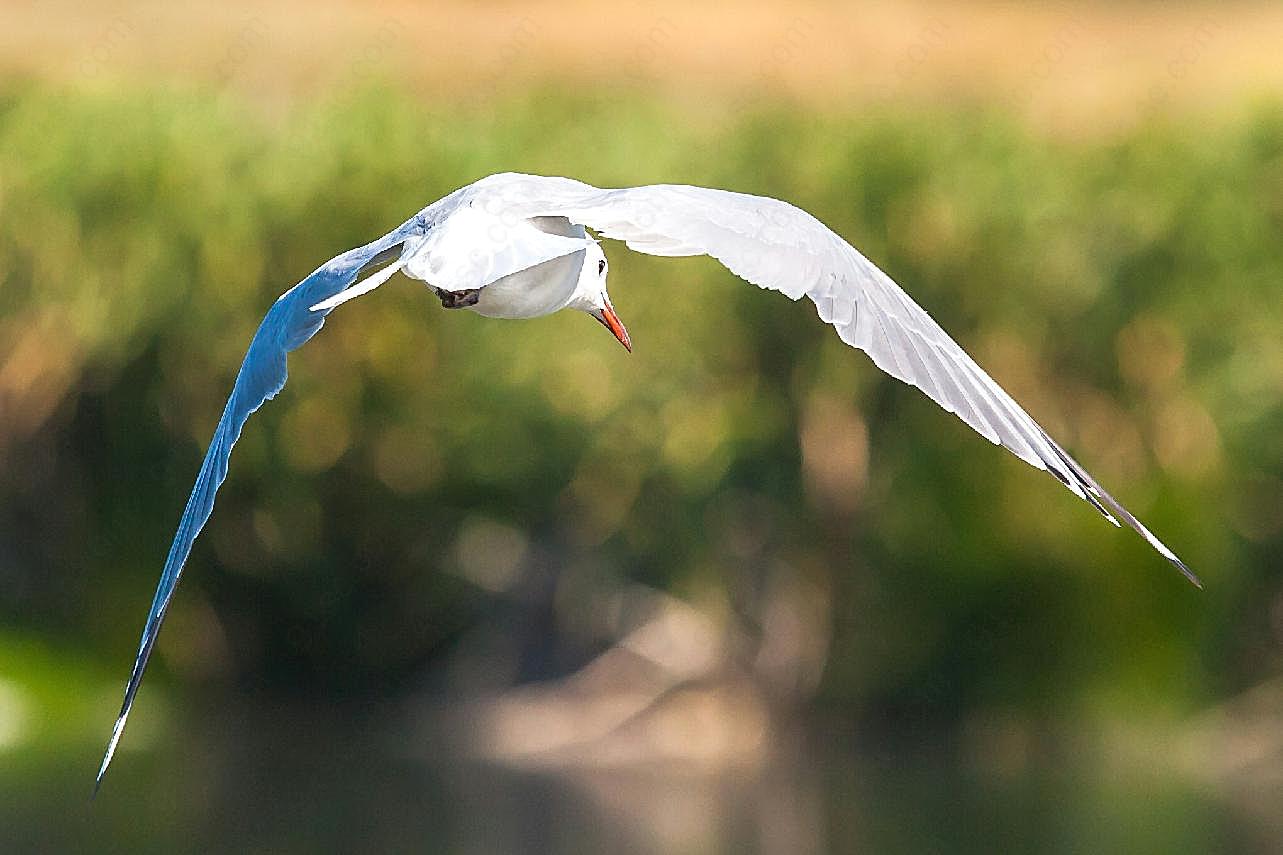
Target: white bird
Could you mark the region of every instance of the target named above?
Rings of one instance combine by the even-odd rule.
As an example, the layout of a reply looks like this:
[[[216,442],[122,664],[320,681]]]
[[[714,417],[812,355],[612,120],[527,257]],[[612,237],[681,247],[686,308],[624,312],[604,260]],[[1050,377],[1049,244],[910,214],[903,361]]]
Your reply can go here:
[[[446,308],[464,308],[495,318],[531,318],[570,308],[591,314],[631,351],[629,335],[613,309],[606,287],[608,262],[586,227],[644,253],[662,256],[711,255],[745,280],[797,300],[808,296],[845,343],[865,351],[880,369],[921,390],[995,444],[1002,445],[1031,465],[1048,472],[1114,524],[1124,521],[1197,586],[1202,584],[1178,557],[1107,493],[887,275],[809,213],[776,199],[696,186],[660,185],[605,190],[572,179],[508,173],[489,176],[443,197],[380,239],[335,257],[282,295],[269,310],[251,342],[178,527],[153,600],[119,714],[95,783],[97,787],[112,759],[171,598],[194,541],[212,511],[216,492],[226,476],[230,452],[250,414],[284,387],[288,353],[312,338],[335,307],[386,282],[398,271],[427,283]]]

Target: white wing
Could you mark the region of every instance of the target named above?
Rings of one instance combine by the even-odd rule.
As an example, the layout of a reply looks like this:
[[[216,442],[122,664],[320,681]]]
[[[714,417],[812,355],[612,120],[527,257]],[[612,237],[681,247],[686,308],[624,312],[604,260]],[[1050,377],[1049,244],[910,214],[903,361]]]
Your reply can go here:
[[[456,292],[480,288],[501,278],[583,249],[592,243],[589,238],[564,236],[539,229],[527,219],[490,215],[476,207],[464,204],[452,212],[420,240],[407,245],[406,273],[440,289]]]
[[[585,237],[557,233],[555,223],[533,223],[528,219],[492,215],[466,203],[453,209],[423,235],[406,240],[400,259],[349,288],[312,307],[313,311],[326,311],[380,286],[399,270],[440,290],[456,292],[478,289],[507,276],[582,250],[594,241]]]
[[[310,307],[346,288],[364,269],[398,252],[402,243],[426,229],[423,212],[384,237],[332,259],[277,299],[255,333],[208,449],[169,552],[148,614],[122,706],[96,780],[96,789],[110,763],[122,733],[175,588],[195,540],[213,510],[216,493],[226,476],[230,454],[249,416],[284,387],[287,379],[287,354],[309,340],[323,326],[328,311],[310,311]]]
[[[658,185],[620,189],[600,189],[571,179],[510,174],[492,176],[472,185],[473,206],[514,216],[561,215],[647,254],[670,256],[708,254],[751,283],[782,292],[794,300],[807,295],[816,305],[821,319],[833,325],[844,342],[865,351],[879,368],[921,390],[993,443],[1002,445],[1030,464],[1051,473],[1075,494],[1094,505],[1110,522],[1125,521],[1196,585],[1202,585],[1181,560],[1112,497],[931,319],[895,282],[840,237],[808,213],[776,199],[686,185]]]

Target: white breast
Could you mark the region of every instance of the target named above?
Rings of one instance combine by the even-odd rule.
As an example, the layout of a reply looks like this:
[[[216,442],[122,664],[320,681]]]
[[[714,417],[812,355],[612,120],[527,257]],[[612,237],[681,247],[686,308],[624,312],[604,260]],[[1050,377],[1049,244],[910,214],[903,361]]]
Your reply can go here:
[[[472,310],[486,317],[514,319],[535,317],[552,313],[565,307],[573,296],[585,255],[584,249],[570,255],[559,257],[503,277],[483,287]]]

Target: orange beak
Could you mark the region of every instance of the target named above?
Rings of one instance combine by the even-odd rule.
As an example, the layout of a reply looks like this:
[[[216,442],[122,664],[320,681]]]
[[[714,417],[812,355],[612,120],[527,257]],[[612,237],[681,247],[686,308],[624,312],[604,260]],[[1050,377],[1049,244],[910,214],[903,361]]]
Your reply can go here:
[[[625,327],[611,306],[607,304],[605,308],[599,312],[592,312],[592,316],[605,326],[631,354],[631,340]]]

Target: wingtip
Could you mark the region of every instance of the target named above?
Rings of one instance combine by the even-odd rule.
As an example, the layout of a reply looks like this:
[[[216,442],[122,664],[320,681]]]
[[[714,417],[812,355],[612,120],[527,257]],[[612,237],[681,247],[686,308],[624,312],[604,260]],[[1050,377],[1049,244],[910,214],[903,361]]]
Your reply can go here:
[[[113,758],[121,737],[128,714],[126,710],[118,716],[113,727],[113,731],[95,780],[93,791],[93,797],[97,796],[106,772]]]
[[[1196,574],[1142,523],[1111,495],[1100,487],[1059,445],[1040,429],[1041,436],[1074,477],[1073,481],[1049,469],[1064,483],[1089,502],[1110,522],[1121,528],[1119,517],[1144,538],[1154,549],[1174,566],[1199,590],[1204,590],[1204,585]]]
[[[1199,577],[1184,564],[1184,562],[1177,558],[1174,562],[1176,566],[1185,577],[1189,581],[1200,591],[1205,590],[1204,584]]]
[[[1200,578],[1173,552],[1160,541],[1141,524],[1136,522],[1137,529],[1172,565],[1176,567],[1187,580],[1200,590],[1204,590],[1204,586]]]

